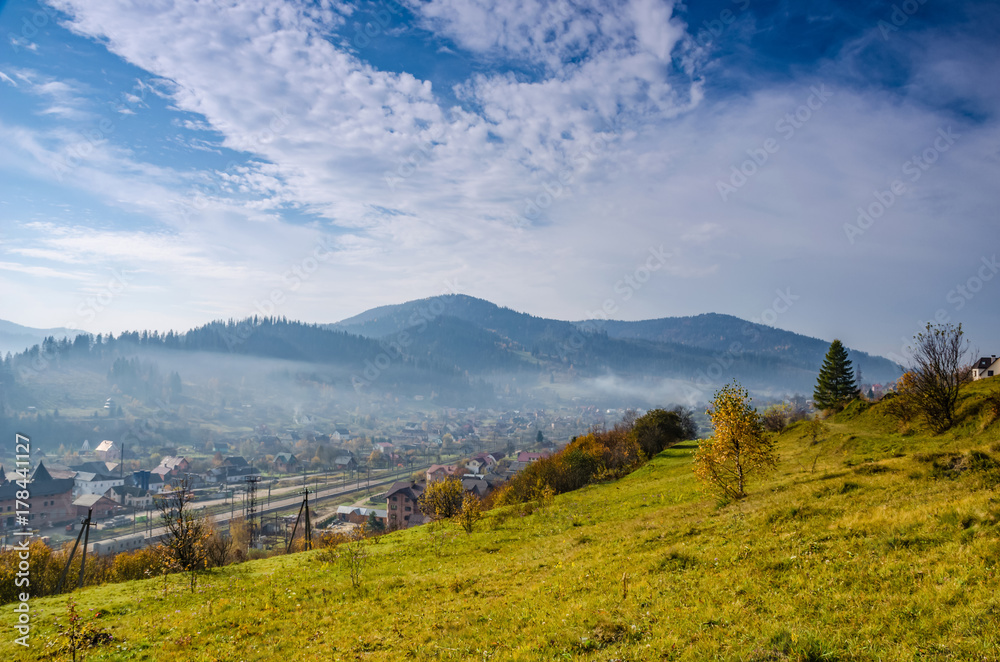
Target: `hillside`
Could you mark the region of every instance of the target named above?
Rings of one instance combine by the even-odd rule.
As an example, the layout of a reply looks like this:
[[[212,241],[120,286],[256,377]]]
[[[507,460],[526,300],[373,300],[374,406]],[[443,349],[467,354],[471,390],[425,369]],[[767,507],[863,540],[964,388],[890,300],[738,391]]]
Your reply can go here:
[[[818,427],[800,422],[780,435],[781,467],[743,502],[721,506],[701,495],[690,472],[694,442],[675,446],[626,479],[559,496],[548,507],[510,507],[492,512],[470,536],[450,523],[387,535],[369,546],[371,558],[360,590],[354,590],[342,567],[321,550],[233,566],[206,575],[193,595],[180,575],[75,592],[81,610],[117,637],[114,643],[89,653],[87,660],[347,660],[451,659],[706,660],[995,660],[1000,646],[1000,601],[996,594],[1000,539],[1000,458],[1000,380],[985,380],[963,389],[958,428],[935,438],[917,429],[901,433],[878,406],[854,406]],[[51,660],[45,648],[68,598],[34,600],[32,648],[26,652],[4,639],[0,652],[6,659]]]
[[[645,340],[657,342],[669,342],[724,353],[734,342],[739,343],[748,351],[765,355],[780,355],[792,365],[807,368],[821,364],[831,342],[760,324],[749,322],[733,316],[711,313],[694,316],[635,321],[591,320],[580,325],[591,325],[606,332],[612,338]],[[851,349],[851,358],[855,365],[860,365],[866,382],[881,383],[895,380],[899,373],[897,366],[886,358]]]
[[[276,361],[288,362],[282,374],[299,383],[329,387],[347,407],[370,400],[424,402],[436,406],[533,408],[582,404],[610,408],[704,402],[712,390],[734,377],[756,394],[779,398],[812,391],[828,342],[718,314],[629,322],[610,321],[570,322],[535,317],[465,295],[449,295],[374,309],[333,325],[316,325],[276,318],[217,321],[183,332],[129,331],[88,346],[88,338],[47,339],[0,367],[0,407],[51,409],[80,400],[83,395],[72,387],[80,380],[60,380],[55,392],[46,390],[53,380],[40,375],[54,367],[93,373],[85,381],[92,382],[108,372],[118,357],[155,361],[162,373],[177,372],[183,382],[200,371],[205,355],[240,358],[240,369],[257,372]],[[900,371],[888,360],[852,350],[851,356],[861,368],[867,384],[893,381]]]
[[[720,375],[737,378],[753,390],[771,393],[811,392],[817,370],[829,346],[829,342],[719,314],[636,321],[593,320],[572,322],[535,317],[465,295],[448,295],[375,308],[327,327],[389,341],[401,335],[420,344],[452,347],[446,358],[458,369],[471,374],[498,368],[497,349],[511,354],[505,364],[512,370],[560,371],[570,363],[580,375],[597,377],[609,374],[634,377],[655,376],[694,383],[718,385],[725,381]],[[851,357],[862,370],[866,383],[892,382],[900,375],[899,367],[887,359],[851,349]],[[476,330],[495,338],[481,363],[482,354],[454,346],[457,338],[447,320],[460,320],[467,331]],[[521,361],[529,353],[537,365]]]
[[[77,332],[66,328],[58,328],[40,329],[28,327],[0,319],[0,356],[5,356],[8,352],[13,353],[22,352],[33,345],[41,343],[44,338],[52,336],[58,339],[65,337],[74,337]]]

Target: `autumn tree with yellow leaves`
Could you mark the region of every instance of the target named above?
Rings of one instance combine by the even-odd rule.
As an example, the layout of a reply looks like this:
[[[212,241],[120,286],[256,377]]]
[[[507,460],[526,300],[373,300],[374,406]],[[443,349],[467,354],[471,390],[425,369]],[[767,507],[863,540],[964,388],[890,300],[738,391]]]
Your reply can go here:
[[[715,427],[713,437],[701,442],[695,457],[694,469],[697,477],[712,491],[729,500],[737,500],[745,497],[747,485],[752,478],[765,474],[776,466],[778,461],[774,441],[764,428],[761,417],[752,405],[748,392],[735,381],[717,392],[707,413]]]

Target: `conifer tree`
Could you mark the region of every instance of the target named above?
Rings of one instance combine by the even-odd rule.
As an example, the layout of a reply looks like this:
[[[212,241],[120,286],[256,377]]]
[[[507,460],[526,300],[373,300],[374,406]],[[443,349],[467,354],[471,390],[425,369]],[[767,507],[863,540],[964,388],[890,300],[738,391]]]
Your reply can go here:
[[[813,396],[814,405],[818,409],[838,409],[859,396],[859,390],[852,367],[852,363],[848,358],[847,350],[839,340],[835,339],[831,344],[819,373]]]

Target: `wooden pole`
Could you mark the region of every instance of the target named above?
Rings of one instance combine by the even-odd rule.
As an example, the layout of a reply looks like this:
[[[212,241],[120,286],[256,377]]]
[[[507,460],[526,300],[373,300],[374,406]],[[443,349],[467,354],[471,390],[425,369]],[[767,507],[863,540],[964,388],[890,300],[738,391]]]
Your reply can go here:
[[[308,491],[305,492],[303,505],[305,510],[305,530],[304,549],[311,550],[312,548],[311,523],[308,502]]]
[[[290,551],[299,522],[302,516],[304,501],[303,505],[300,505],[300,510],[298,514],[290,536],[287,542],[286,547],[286,553],[290,553]]]
[[[64,581],[68,573],[69,567],[78,547],[80,540],[83,535],[87,520],[81,523],[81,527],[74,545],[73,548],[58,582],[56,592],[57,594],[61,593]]]
[[[92,515],[92,507],[88,511],[88,515],[85,524],[85,528],[84,543],[82,553],[80,575],[79,573],[78,587],[82,587],[83,585],[89,535],[89,531]]]

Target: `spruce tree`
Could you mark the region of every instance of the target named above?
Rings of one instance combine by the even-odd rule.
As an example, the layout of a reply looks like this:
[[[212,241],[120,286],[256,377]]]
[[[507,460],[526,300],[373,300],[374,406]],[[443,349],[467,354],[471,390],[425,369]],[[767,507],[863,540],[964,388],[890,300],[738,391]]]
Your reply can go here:
[[[831,344],[819,373],[813,396],[814,405],[818,409],[837,409],[859,396],[859,390],[847,351],[839,340],[835,339]]]

